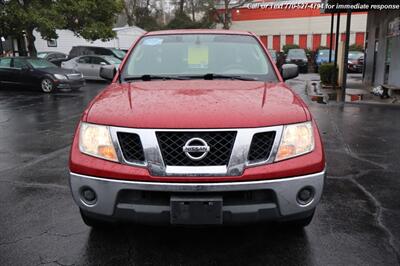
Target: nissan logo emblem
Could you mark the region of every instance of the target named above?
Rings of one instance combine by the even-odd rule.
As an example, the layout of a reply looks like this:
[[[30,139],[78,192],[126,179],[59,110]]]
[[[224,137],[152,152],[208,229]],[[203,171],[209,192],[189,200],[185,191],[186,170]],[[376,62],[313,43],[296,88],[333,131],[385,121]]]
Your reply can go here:
[[[210,150],[210,148],[207,143],[203,139],[199,138],[190,138],[186,143],[183,148],[183,152],[187,155],[186,156],[192,160],[197,161],[201,160],[207,155]]]

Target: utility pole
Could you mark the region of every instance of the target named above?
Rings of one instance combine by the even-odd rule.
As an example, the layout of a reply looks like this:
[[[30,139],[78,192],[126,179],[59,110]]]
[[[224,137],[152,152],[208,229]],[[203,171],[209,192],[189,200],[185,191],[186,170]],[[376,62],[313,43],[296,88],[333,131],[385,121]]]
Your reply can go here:
[[[334,20],[334,14],[332,11],[331,15],[331,19],[330,36],[329,57],[329,63],[333,62],[332,61],[332,54],[333,46],[332,48],[333,44],[333,36]]]
[[[348,9],[347,12],[346,32],[345,50],[344,59],[343,73],[343,77],[342,96],[342,101],[345,101],[346,88],[347,84],[347,79],[348,61],[348,57],[349,47],[350,37],[351,17],[351,9]]]

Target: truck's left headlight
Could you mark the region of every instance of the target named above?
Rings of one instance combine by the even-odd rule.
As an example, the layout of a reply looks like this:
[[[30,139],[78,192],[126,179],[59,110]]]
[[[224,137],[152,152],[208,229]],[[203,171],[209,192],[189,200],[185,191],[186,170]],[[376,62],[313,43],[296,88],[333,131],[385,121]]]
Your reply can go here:
[[[109,127],[105,126],[85,123],[81,123],[80,127],[79,142],[79,148],[82,153],[112,161],[118,161],[115,149],[110,134]]]
[[[305,154],[314,150],[314,140],[313,127],[311,122],[304,122],[306,123],[293,124],[284,126],[284,127],[280,144],[275,160],[275,161],[279,161]]]

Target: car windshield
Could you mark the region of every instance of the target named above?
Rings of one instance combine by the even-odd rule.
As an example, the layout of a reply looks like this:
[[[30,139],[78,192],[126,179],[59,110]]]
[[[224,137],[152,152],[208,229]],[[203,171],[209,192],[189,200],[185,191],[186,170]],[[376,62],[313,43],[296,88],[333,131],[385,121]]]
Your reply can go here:
[[[37,52],[37,57],[40,58],[44,58],[49,54],[45,52],[39,52],[38,54]]]
[[[27,59],[28,63],[35,69],[48,68],[57,68],[57,66],[50,62],[46,60],[42,59]]]
[[[119,56],[117,57],[123,58],[126,54],[126,52],[118,49],[112,49],[115,55]]]
[[[292,49],[288,51],[288,57],[293,58],[306,58],[306,55],[304,50],[302,49]]]
[[[363,56],[363,53],[361,52],[349,52],[348,57],[350,60],[354,60],[358,59]]]
[[[126,65],[123,70],[122,77],[127,77],[148,75],[157,76],[175,76],[191,78],[204,75],[211,74],[216,77],[218,76],[232,76],[251,79],[277,81],[276,76],[272,69],[271,65],[259,43],[254,37],[245,35],[213,34],[176,34],[174,35],[165,35],[147,36],[141,39],[130,55]]]
[[[329,58],[329,54],[330,50],[326,49],[327,50],[323,49],[325,50],[319,50],[318,55],[319,57],[324,58]],[[335,54],[335,52],[333,49],[332,52],[332,58]]]

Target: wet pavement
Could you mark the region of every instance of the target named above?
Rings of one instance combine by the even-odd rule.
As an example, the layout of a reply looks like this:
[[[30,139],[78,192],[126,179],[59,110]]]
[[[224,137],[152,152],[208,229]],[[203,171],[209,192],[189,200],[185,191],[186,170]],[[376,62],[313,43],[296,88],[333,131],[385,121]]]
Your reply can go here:
[[[83,224],[68,189],[68,153],[74,130],[85,105],[106,85],[102,83],[91,83],[77,92],[60,92],[50,95],[32,91],[7,89],[0,90],[0,265],[230,265],[400,265],[400,251],[400,108],[395,106],[385,106],[330,103],[326,106],[310,102],[310,109],[317,121],[325,144],[328,164],[328,177],[324,195],[311,225],[299,232],[269,225],[221,228],[171,228],[130,225],[105,232],[93,231]],[[298,93],[304,93],[304,76],[290,82]]]

